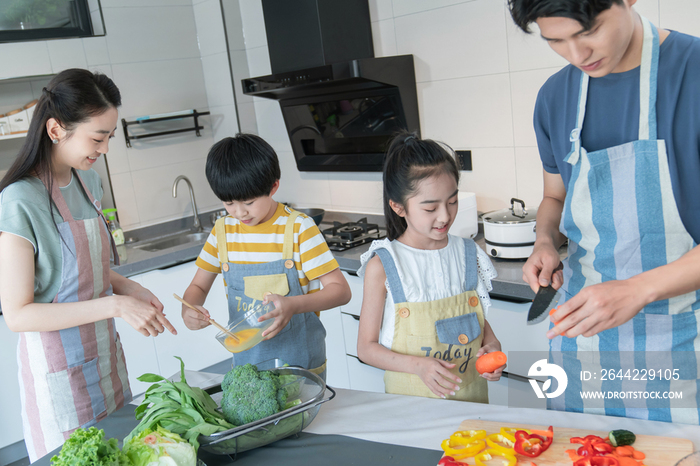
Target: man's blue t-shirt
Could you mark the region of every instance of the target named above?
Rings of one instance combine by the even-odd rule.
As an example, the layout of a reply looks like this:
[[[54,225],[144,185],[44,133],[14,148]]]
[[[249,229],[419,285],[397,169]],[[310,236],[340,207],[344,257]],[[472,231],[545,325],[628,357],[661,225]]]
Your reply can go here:
[[[682,221],[695,242],[700,244],[700,39],[695,37],[672,31],[660,46],[657,99],[657,138],[665,140],[674,195]],[[585,118],[581,137],[582,145],[589,153],[637,140],[639,128],[639,67],[626,72],[609,74],[603,77],[590,79]],[[570,133],[575,127],[581,72],[578,68],[568,65],[548,79],[538,94],[534,115],[534,123],[540,155],[544,169],[550,173],[560,173],[564,183],[568,188],[572,167],[563,160],[571,150]]]

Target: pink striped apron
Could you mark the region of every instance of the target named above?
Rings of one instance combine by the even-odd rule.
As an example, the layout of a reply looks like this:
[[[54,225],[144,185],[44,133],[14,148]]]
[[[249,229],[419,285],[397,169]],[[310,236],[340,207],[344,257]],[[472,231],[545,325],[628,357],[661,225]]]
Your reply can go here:
[[[63,444],[73,431],[80,427],[89,427],[132,400],[123,351],[113,318],[57,331],[20,333],[18,348],[19,379],[25,442],[31,463]],[[64,221],[57,226],[61,236],[62,260],[62,282],[53,303],[86,301],[113,294],[110,279],[110,248],[118,262],[118,256],[104,219],[99,201],[95,200],[75,170],[72,175],[79,180],[87,197],[98,212],[97,218],[75,221],[56,183],[54,182],[51,197]]]

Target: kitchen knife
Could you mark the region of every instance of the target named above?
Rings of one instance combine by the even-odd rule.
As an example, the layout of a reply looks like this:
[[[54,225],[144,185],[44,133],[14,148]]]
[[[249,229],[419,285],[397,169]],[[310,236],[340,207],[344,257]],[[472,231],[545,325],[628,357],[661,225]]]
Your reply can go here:
[[[548,317],[549,313],[557,304],[560,298],[560,293],[551,286],[541,286],[538,291],[528,312],[527,321],[527,325],[534,325],[539,323]]]

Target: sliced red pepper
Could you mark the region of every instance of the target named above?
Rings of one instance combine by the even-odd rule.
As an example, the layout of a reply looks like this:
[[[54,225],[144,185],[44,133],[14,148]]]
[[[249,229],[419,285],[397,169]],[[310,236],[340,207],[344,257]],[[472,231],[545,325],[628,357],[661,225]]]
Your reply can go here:
[[[452,457],[450,456],[445,456],[439,461],[438,465],[441,466],[464,466],[464,464],[457,461]]]
[[[579,437],[572,437],[570,440],[571,443],[577,443],[583,445],[577,449],[577,454],[580,456],[591,457],[607,455],[613,452],[613,447],[602,438],[594,435],[589,435],[583,438]]]
[[[519,430],[515,432],[515,437],[516,441],[514,447],[515,452],[522,455],[533,458],[540,455],[549,448],[553,440],[553,428],[550,426],[548,430],[552,435],[548,435],[545,437],[535,434],[528,434],[527,432]]]
[[[616,458],[608,456],[593,456],[591,457],[581,458],[574,462],[574,466],[619,466],[619,462]]]

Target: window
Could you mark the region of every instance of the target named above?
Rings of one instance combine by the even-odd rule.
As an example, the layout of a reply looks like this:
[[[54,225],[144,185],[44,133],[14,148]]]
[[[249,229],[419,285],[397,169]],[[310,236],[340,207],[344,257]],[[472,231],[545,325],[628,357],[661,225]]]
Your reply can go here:
[[[17,42],[78,37],[86,37],[103,34],[102,20],[98,0],[0,0],[0,42]]]

